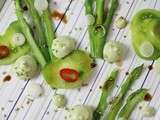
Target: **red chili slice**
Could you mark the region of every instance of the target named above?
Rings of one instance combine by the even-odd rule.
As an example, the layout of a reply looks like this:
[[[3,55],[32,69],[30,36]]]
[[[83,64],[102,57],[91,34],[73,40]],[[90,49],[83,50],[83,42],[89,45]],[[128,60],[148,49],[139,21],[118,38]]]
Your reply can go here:
[[[8,57],[10,54],[10,50],[7,46],[3,45],[0,45],[0,59],[2,59]]]
[[[68,82],[74,82],[78,80],[79,78],[79,72],[76,70],[68,68],[65,68],[60,70],[60,75],[62,79]]]

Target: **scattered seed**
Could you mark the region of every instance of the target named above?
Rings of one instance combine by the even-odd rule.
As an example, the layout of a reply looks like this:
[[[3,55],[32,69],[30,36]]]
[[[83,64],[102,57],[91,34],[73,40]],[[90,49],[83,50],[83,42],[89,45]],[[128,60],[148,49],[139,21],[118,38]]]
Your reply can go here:
[[[129,72],[124,73],[127,75],[129,75]]]
[[[1,109],[3,112],[5,108],[3,107],[1,107]]]
[[[89,85],[86,83],[81,85],[84,87]]]
[[[152,97],[149,93],[147,93],[144,98],[145,101],[151,101]]]
[[[153,68],[152,64],[151,66],[150,64],[148,67],[149,70],[152,70]]]
[[[9,103],[12,103],[14,101],[12,100],[8,100]]]
[[[11,76],[9,75],[8,75],[4,77],[3,81],[6,82],[11,80]]]
[[[28,9],[27,5],[26,7],[25,5],[23,8],[24,11],[27,11]]]
[[[7,72],[4,71],[2,74],[5,75]]]
[[[16,108],[15,111],[19,111],[20,109],[21,108]]]
[[[48,115],[49,114],[49,110],[46,114]]]
[[[93,62],[92,64],[91,62],[91,68],[95,68],[97,65],[97,64]]]

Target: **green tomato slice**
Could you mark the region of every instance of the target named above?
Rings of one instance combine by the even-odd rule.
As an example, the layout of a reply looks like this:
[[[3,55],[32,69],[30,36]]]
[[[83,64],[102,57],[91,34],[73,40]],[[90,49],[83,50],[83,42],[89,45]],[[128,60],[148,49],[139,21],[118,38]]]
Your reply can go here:
[[[150,9],[146,9],[139,11],[133,18],[131,24],[132,43],[132,44],[137,55],[144,59],[149,60],[155,60],[160,57],[160,46],[159,48],[160,40],[160,12],[156,10]],[[152,48],[149,44],[148,43],[152,44]],[[146,47],[147,46],[150,48],[146,49]],[[147,43],[148,45],[144,44]]]
[[[65,89],[81,87],[82,86],[88,82],[88,77],[89,77],[92,70],[91,66],[92,60],[89,56],[89,55],[82,51],[78,50],[75,51],[63,59],[60,59],[53,63],[47,65],[43,70],[43,74],[45,79],[49,85],[53,88],[61,88]],[[65,68],[74,69],[80,73],[79,78],[78,80],[74,82],[70,82],[64,81],[60,75],[60,71]]]
[[[10,55],[8,57],[1,59],[0,60],[0,65],[4,65],[13,63],[16,59],[25,54],[29,52],[30,48],[28,44],[26,43],[21,46],[17,46],[14,44],[12,38],[13,40],[13,36],[17,33],[22,33],[21,30],[21,29],[20,25],[18,21],[14,21],[16,22],[12,22],[9,26],[5,33],[5,34],[0,36],[0,45],[4,45],[8,47],[9,47],[9,48],[11,51]]]

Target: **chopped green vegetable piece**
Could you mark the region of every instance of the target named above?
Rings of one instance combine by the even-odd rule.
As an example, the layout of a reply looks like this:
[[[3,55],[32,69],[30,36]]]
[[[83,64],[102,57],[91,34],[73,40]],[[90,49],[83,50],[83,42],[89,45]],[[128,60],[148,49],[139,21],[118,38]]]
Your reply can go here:
[[[140,89],[136,91],[129,96],[126,103],[120,111],[118,115],[118,119],[122,118],[125,119],[129,119],[130,116],[132,112],[138,104],[139,103],[142,101],[144,101],[144,98],[147,93],[148,95],[148,90],[146,89]]]
[[[16,59],[25,54],[29,52],[30,50],[30,48],[27,42],[26,42],[21,46],[16,46],[13,40],[12,40],[15,34],[20,33],[22,33],[22,30],[20,26],[20,22],[18,21],[14,21],[16,22],[12,22],[7,29],[4,35],[0,36],[0,45],[4,45],[8,47],[10,49],[10,53],[9,56],[2,59],[0,59],[0,65],[9,64],[13,63]]]
[[[89,56],[89,55],[82,51],[78,50],[74,51],[70,54],[71,55],[65,57],[65,58],[58,60],[53,63],[47,65],[43,70],[43,74],[45,79],[49,85],[53,88],[65,88],[65,89],[81,87],[81,86],[86,85],[89,79],[88,78],[92,71],[91,64],[92,64],[92,60]],[[60,74],[63,69],[71,69],[75,70],[79,73],[78,76],[78,80],[77,80],[74,82],[69,82],[64,80],[62,76],[60,76]],[[69,71],[68,70],[66,74],[63,74],[67,76],[64,76],[68,78],[70,77],[74,77],[72,73],[71,76]]]
[[[132,42],[132,44],[134,48],[137,55],[144,59],[149,60],[155,60],[160,57],[160,46],[159,48],[160,40],[160,11],[159,11],[152,9],[146,9],[139,11],[133,18],[131,24]],[[148,46],[150,47],[148,48],[147,48],[144,46],[147,43],[152,44]]]
[[[109,75],[109,79],[108,77],[107,80],[104,84],[102,88],[102,92],[100,100],[98,105],[96,109],[93,114],[93,120],[100,120],[102,117],[104,113],[106,108],[107,108],[108,104],[107,99],[114,86],[118,73],[118,70],[116,69],[112,71],[110,77]]]
[[[115,120],[116,116],[118,112],[122,106],[127,93],[128,93],[128,91],[133,83],[136,81],[134,80],[137,80],[141,74],[143,69],[143,65],[136,67],[129,75],[126,80],[121,87],[120,91],[118,95],[114,101],[113,102],[110,108],[110,111],[108,113],[106,118],[104,119],[107,120]]]

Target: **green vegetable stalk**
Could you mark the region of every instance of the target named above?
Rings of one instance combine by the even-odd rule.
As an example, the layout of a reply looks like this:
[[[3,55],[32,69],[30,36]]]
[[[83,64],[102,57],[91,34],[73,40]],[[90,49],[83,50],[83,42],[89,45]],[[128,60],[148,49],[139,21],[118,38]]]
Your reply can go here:
[[[107,80],[104,84],[104,86],[102,88],[102,92],[100,100],[98,105],[96,109],[93,114],[93,120],[100,120],[102,117],[104,113],[106,108],[107,108],[108,102],[107,104],[107,99],[114,86],[114,84],[116,80],[118,74],[118,70],[116,69],[114,70],[113,70],[111,74]]]
[[[48,49],[46,46],[47,46],[46,38],[44,33],[45,33],[43,28],[42,23],[41,17],[40,17],[38,12],[34,6],[34,0],[25,0],[25,2],[29,10],[30,14],[32,18],[32,20],[34,24],[35,29],[33,31],[38,40],[37,41],[37,46],[38,44],[41,51],[45,57],[48,63],[49,61],[50,63],[50,57]],[[49,17],[45,18],[48,19],[48,18]]]
[[[49,7],[47,10],[43,11],[42,16],[41,14],[42,19],[42,23],[43,27],[46,40],[48,47],[49,52],[51,60],[52,61],[54,61],[55,58],[56,60],[55,56],[53,56],[51,48],[52,44],[52,42],[56,37],[54,31],[53,23],[52,22],[51,15],[49,9]]]
[[[140,89],[136,91],[129,96],[126,103],[122,109],[120,111],[117,118],[120,118],[118,119],[122,118],[128,120],[132,112],[138,104],[139,103],[144,100],[145,94],[146,96],[148,94],[148,90],[146,89]]]
[[[127,93],[128,93],[128,91],[133,83],[136,81],[134,80],[137,80],[141,74],[143,69],[143,65],[136,67],[130,74],[127,78],[123,85],[122,85],[119,93],[115,100],[113,102],[110,108],[110,111],[108,113],[106,118],[104,119],[107,120],[115,120],[116,116],[118,112],[122,106]]]
[[[23,11],[21,7],[20,0],[15,0],[16,12],[18,19],[21,25],[22,31],[26,38],[28,43],[29,43],[29,44],[34,55],[41,66],[42,67],[44,67],[46,64],[47,63],[44,57],[36,43],[34,38],[33,37],[30,29],[28,25],[24,19],[23,16]]]
[[[105,0],[96,0],[96,16],[93,9],[93,5],[94,1],[92,0],[85,0],[86,15],[91,15],[95,17],[95,23],[93,25],[89,25],[88,28],[90,39],[91,55],[94,57],[98,58],[102,58],[103,56],[103,51],[104,45],[106,41],[107,33],[108,35],[109,30],[113,17],[114,14],[118,6],[118,0],[112,0],[110,1],[111,5],[109,9],[107,17],[105,17],[105,13],[104,6]]]

